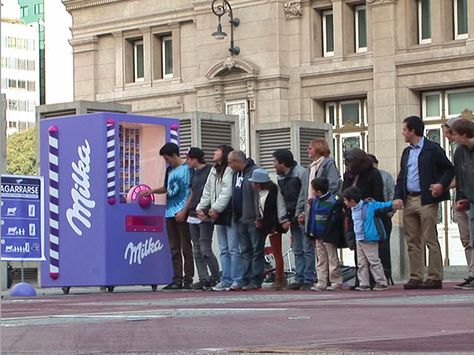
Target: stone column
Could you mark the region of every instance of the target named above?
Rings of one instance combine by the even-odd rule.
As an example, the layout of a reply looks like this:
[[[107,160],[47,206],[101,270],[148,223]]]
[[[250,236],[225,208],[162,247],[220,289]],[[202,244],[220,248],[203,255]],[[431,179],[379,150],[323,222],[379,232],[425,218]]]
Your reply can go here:
[[[115,51],[115,89],[121,91],[124,87],[124,71],[125,73],[124,64],[124,50],[123,46],[124,46],[123,32],[121,31],[111,33],[114,39],[115,45],[114,43]]]
[[[88,37],[72,39],[70,41],[73,50],[74,80],[74,100],[88,100],[95,101],[97,90],[97,54],[98,36],[90,36]]]
[[[369,125],[369,135],[373,144],[370,148],[377,156],[381,163],[380,168],[395,174],[399,163],[400,139],[399,140],[402,119],[397,116],[397,76],[395,62],[397,19],[397,0],[367,0],[372,26],[371,39],[373,58],[373,95],[372,100],[368,100],[368,108],[370,120]],[[402,266],[405,262],[405,248],[403,239],[401,235],[401,230],[397,225],[397,217],[394,217],[394,226],[391,238],[392,270],[394,280],[404,278]]]
[[[344,24],[343,7],[344,5],[341,0],[333,0],[333,20],[334,42],[334,57],[342,57],[344,54],[344,30],[345,26]]]
[[[143,84],[146,86],[151,86],[152,76],[152,69],[151,71],[152,65],[153,56],[152,49],[152,36],[150,27],[140,28],[143,40],[144,72],[144,80]]]
[[[472,49],[474,49],[474,0],[473,2],[472,0],[467,2],[468,10],[468,33],[467,46],[471,48]]]

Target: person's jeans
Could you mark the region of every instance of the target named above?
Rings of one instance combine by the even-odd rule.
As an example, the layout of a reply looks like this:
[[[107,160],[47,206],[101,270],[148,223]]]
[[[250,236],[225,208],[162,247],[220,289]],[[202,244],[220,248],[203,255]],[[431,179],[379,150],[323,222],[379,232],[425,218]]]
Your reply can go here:
[[[303,232],[303,227],[297,223],[291,224],[290,230],[292,235],[291,244],[292,249],[295,259],[295,283],[314,283],[315,279],[315,250],[313,241],[306,237]]]
[[[249,224],[239,223],[239,238],[241,251],[243,274],[243,285],[250,285],[261,286],[263,281],[264,263],[264,251],[265,237],[257,229],[254,223]]]
[[[212,250],[212,236],[214,227],[212,223],[204,222],[197,224],[189,224],[189,228],[193,247],[193,254],[199,279],[202,282],[208,282],[219,279],[219,267],[217,259]]]
[[[227,287],[236,284],[240,285],[242,281],[241,257],[240,253],[238,231],[238,225],[233,221],[231,226],[219,225],[215,225],[215,228],[217,235],[220,252],[220,257],[222,272],[221,279],[220,281],[222,285]]]
[[[184,222],[178,222],[173,218],[166,218],[166,223],[168,236],[171,252],[173,269],[174,273],[173,279],[173,283],[181,285],[183,281],[191,284],[194,276],[194,265],[191,241],[189,230],[188,223]],[[184,260],[184,276],[183,273],[183,258]]]

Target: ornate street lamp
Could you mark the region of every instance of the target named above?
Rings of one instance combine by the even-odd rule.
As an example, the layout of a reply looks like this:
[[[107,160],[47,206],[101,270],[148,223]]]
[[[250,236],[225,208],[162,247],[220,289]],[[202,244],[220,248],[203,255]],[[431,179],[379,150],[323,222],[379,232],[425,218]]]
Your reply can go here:
[[[232,9],[230,3],[226,0],[214,0],[212,3],[212,10],[214,14],[218,17],[218,21],[217,30],[211,34],[216,39],[221,40],[225,38],[228,34],[223,31],[221,23],[221,17],[227,13],[230,18],[230,43],[229,52],[233,55],[238,55],[240,52],[240,48],[234,45],[234,37],[233,33],[234,27],[237,27],[240,23],[239,18],[234,18]]]

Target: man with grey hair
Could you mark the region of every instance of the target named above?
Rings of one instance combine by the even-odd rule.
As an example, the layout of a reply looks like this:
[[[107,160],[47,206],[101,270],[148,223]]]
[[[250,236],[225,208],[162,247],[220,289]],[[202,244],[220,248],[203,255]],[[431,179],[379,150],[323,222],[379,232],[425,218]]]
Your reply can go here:
[[[258,192],[252,186],[250,179],[254,170],[258,168],[255,164],[252,159],[246,157],[245,153],[241,151],[231,151],[228,156],[228,164],[234,170],[232,200],[232,217],[238,228],[239,240],[241,252],[242,268],[243,275],[242,282],[242,290],[253,290],[260,289],[263,281],[264,261],[264,240],[256,227],[258,199]]]
[[[468,271],[472,270],[473,264],[472,251],[473,253],[473,246],[471,245],[470,236],[469,211],[459,211],[455,208],[453,209],[454,219],[458,226],[461,243],[464,249]],[[450,143],[450,155],[453,157],[458,145],[454,142],[453,134],[451,130],[452,125],[462,117],[460,116],[449,118],[442,126],[443,133]],[[460,289],[474,280],[473,277],[468,276],[464,281],[454,286],[455,289]],[[457,186],[454,178],[449,188],[453,189]],[[454,196],[454,200],[456,200],[456,196]]]

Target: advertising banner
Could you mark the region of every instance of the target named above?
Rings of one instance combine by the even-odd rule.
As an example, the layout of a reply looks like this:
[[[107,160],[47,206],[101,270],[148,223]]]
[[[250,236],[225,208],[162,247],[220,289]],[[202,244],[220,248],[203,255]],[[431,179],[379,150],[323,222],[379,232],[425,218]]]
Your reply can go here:
[[[43,185],[43,178],[36,176],[1,175],[1,183],[0,187],[1,199],[1,261],[36,261],[45,260],[44,255],[44,236],[42,219],[44,214],[43,209],[43,200],[44,196]]]

